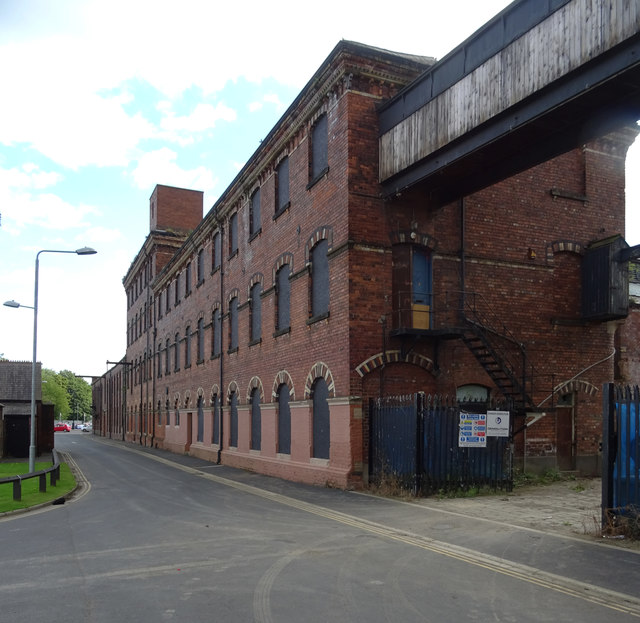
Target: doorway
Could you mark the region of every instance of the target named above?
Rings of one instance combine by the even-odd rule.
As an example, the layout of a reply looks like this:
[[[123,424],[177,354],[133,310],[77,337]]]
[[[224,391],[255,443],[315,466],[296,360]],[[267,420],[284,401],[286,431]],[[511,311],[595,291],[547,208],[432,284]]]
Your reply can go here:
[[[557,466],[560,471],[571,471],[575,470],[575,398],[573,392],[560,397],[557,405],[556,416],[556,446]]]

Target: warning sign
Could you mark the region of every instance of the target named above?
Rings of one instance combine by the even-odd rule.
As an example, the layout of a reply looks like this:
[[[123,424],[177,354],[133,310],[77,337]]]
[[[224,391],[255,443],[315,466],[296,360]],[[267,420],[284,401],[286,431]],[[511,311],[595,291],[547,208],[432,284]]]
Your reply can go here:
[[[459,447],[486,447],[487,423],[487,414],[480,414],[460,413],[459,436]]]

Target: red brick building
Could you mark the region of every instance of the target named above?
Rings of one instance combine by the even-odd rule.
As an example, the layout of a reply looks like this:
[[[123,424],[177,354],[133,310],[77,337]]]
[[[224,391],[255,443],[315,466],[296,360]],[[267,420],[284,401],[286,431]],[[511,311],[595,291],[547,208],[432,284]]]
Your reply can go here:
[[[514,430],[532,423],[516,435],[519,457],[526,467],[556,467],[594,472],[598,464],[601,383],[615,378],[617,333],[624,320],[624,310],[589,312],[590,288],[585,259],[616,244],[624,230],[624,161],[636,131],[623,129],[454,203],[441,206],[414,192],[384,200],[378,177],[378,108],[433,63],[431,59],[407,56],[344,41],[340,42],[204,219],[200,192],[157,186],[150,200],[150,234],[123,280],[128,302],[128,348],[122,362],[94,384],[95,430],[102,434],[294,480],[347,487],[368,480],[368,398],[417,392],[475,398],[491,405],[503,404],[514,414]]]

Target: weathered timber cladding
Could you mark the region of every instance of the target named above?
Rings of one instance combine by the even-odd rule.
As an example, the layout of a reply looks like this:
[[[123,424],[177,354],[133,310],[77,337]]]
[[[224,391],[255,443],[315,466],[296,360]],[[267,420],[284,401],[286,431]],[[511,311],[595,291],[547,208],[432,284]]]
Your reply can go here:
[[[449,88],[429,101],[421,108],[380,137],[380,180],[384,181],[540,90],[640,31],[640,4],[624,0],[572,0]]]

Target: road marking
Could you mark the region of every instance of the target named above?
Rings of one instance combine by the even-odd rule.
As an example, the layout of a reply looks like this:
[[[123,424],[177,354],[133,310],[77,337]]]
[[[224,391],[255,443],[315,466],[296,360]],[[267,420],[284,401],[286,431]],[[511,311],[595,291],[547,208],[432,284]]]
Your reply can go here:
[[[608,608],[617,612],[640,618],[640,599],[626,594],[602,588],[595,585],[564,577],[522,564],[509,561],[487,554],[390,527],[326,508],[290,497],[209,473],[177,463],[169,459],[111,442],[100,440],[100,442],[115,446],[123,450],[133,452],[168,466],[267,500],[350,526],[375,535],[416,547],[525,582]]]

